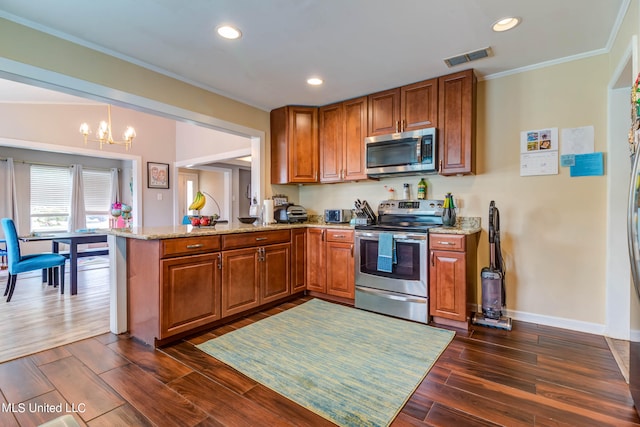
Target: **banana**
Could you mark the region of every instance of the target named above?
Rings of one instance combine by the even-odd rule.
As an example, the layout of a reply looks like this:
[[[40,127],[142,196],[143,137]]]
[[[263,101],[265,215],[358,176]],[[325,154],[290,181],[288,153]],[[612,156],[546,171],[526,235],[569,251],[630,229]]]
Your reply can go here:
[[[193,201],[189,206],[188,210],[200,210],[205,206],[206,202],[206,197],[199,191],[198,191]]]
[[[200,201],[198,205],[197,210],[200,210],[205,206],[206,202],[206,198],[202,193],[198,192],[200,197]]]
[[[188,210],[200,210],[203,205],[202,200],[204,198],[203,194],[199,191],[198,191],[193,201],[189,206]]]

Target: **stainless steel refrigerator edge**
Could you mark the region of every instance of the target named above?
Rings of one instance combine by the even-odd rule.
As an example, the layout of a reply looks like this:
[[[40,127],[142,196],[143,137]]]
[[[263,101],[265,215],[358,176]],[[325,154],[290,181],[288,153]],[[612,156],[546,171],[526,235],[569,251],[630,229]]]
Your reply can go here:
[[[631,293],[631,298],[640,299],[640,243],[639,239],[640,235],[638,227],[638,218],[640,211],[640,172],[639,168],[640,158],[636,150],[634,156],[632,172],[630,182],[628,211],[627,215],[628,221],[627,226],[628,244],[632,277],[634,288]],[[629,383],[630,391],[636,407],[636,411],[640,414],[640,375],[640,313],[634,313],[633,307],[637,301],[630,301],[631,308],[630,345],[629,376]]]

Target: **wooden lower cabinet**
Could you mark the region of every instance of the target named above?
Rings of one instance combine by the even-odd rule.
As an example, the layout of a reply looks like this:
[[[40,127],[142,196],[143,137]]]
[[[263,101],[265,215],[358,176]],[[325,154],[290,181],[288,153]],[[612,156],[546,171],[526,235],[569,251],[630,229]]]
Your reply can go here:
[[[430,255],[429,306],[433,322],[468,329],[472,313],[475,308],[477,279],[476,278],[476,257],[477,235],[456,235],[434,234],[429,237]]]
[[[159,240],[127,239],[127,270],[128,328],[131,335],[151,345],[169,341],[171,338],[220,319],[221,315],[220,294],[220,236],[206,236]]]
[[[328,241],[326,244],[326,278],[327,294],[346,298],[354,299],[355,295],[353,243],[335,242]]]
[[[307,284],[307,290],[323,293],[326,293],[326,278],[324,238],[325,232],[325,228],[309,228],[307,231],[307,268],[306,272]]]
[[[306,289],[306,259],[307,253],[306,249],[307,233],[305,228],[291,229],[291,294],[303,291]]]
[[[188,256],[161,260],[162,280],[161,303],[162,311],[160,333],[160,338],[164,338],[208,324],[221,318],[220,305],[220,286],[219,253]]]
[[[260,267],[257,248],[248,248],[226,251],[222,252],[222,314],[224,317],[244,311],[259,306],[259,288],[257,285],[260,279]]]
[[[355,295],[354,244],[354,230],[315,228],[308,228],[307,233],[307,290],[350,299],[354,299]]]
[[[222,316],[224,317],[239,313],[266,303],[285,297],[291,293],[290,288],[291,275],[290,258],[291,247],[290,243],[231,250],[222,252]]]
[[[198,328],[203,328],[224,318],[272,302],[285,298],[295,292],[303,292],[305,284],[305,229],[300,229],[295,232],[285,229],[270,231],[261,231],[210,236],[198,236],[160,240],[127,239],[127,272],[128,328],[131,335],[151,345],[163,345]]]

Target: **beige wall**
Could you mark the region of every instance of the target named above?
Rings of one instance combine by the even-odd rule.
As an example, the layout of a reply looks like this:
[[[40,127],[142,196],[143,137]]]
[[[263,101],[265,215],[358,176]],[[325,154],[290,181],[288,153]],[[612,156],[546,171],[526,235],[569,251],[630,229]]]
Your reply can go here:
[[[489,202],[495,200],[501,215],[502,243],[507,271],[507,308],[519,312],[522,319],[532,314],[600,324],[604,324],[605,258],[606,176],[596,177],[570,178],[568,168],[560,168],[559,175],[520,177],[519,160],[519,140],[521,131],[548,127],[569,128],[591,125],[595,128],[596,151],[606,151],[607,55],[586,59],[478,83],[477,175],[462,177],[427,176],[429,198],[442,198],[447,191],[461,200],[461,216],[482,216],[483,230],[479,244],[478,268],[488,265],[487,219]],[[305,186],[300,189],[300,203],[316,213],[325,208],[352,208],[354,198],[367,199],[373,206],[386,197],[385,185],[401,190],[403,181],[412,183],[414,194],[419,177],[404,177],[365,183]]]

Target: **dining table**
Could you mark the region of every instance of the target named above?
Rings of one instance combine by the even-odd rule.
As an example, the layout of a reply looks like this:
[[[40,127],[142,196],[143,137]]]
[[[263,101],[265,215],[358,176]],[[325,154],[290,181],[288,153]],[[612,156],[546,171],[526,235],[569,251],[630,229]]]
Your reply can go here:
[[[78,245],[85,244],[107,242],[107,234],[98,230],[96,231],[84,231],[52,233],[34,233],[24,236],[20,236],[20,240],[24,242],[43,241],[52,241],[52,253],[60,253],[60,243],[67,244],[69,247],[68,257],[70,262],[70,281],[71,295],[77,295],[78,275],[78,258],[83,256],[81,252],[78,252]],[[104,250],[108,252],[108,248]]]

